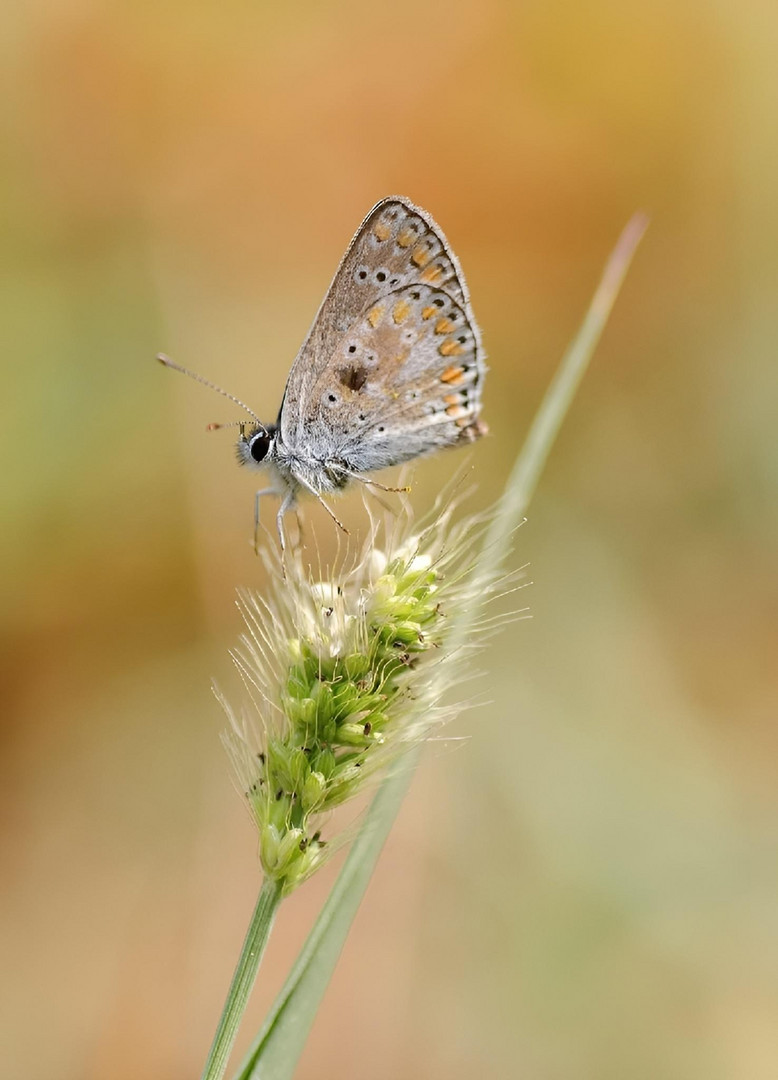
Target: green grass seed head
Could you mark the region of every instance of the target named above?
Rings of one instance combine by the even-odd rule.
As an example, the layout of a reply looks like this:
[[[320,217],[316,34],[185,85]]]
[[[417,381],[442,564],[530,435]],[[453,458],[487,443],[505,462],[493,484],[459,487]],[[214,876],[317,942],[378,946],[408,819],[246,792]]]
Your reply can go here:
[[[480,523],[473,520],[452,528],[448,509],[417,535],[403,534],[402,527],[374,527],[364,553],[328,572],[325,580],[313,580],[297,559],[287,564],[285,576],[275,573],[269,600],[249,592],[240,599],[247,630],[234,656],[253,703],[240,715],[224,702],[232,726],[228,743],[260,837],[260,855],[264,872],[289,892],[319,867],[333,848],[321,839],[328,812],[360,793],[376,772],[404,750],[424,739],[452,714],[439,700],[450,682],[446,662],[454,651],[461,662],[461,634],[447,651],[457,619],[472,618],[476,568],[468,561]]]

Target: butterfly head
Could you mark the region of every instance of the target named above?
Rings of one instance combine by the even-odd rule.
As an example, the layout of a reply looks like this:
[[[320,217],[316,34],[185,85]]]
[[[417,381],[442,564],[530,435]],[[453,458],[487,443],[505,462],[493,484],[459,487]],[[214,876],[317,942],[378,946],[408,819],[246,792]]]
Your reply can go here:
[[[263,426],[257,425],[248,430],[241,426],[241,433],[236,449],[239,463],[254,466],[263,464],[272,452],[276,440],[277,432],[276,425]]]

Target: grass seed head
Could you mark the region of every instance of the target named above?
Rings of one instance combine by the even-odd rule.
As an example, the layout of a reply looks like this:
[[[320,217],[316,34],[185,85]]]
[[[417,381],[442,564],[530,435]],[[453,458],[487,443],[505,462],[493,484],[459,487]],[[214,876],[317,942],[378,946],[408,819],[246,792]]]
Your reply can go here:
[[[232,727],[226,740],[258,832],[263,871],[289,891],[316,871],[334,847],[321,837],[329,812],[359,793],[374,775],[405,749],[427,737],[458,710],[440,699],[459,677],[473,642],[466,622],[476,634],[478,609],[493,587],[477,570],[473,555],[484,522],[473,519],[452,527],[450,506],[416,533],[411,532],[405,517],[388,527],[374,523],[366,547],[357,557],[346,555],[337,566],[315,580],[298,558],[273,575],[269,598],[246,592],[239,601],[247,629],[233,655],[248,693],[248,703],[239,713],[223,700]]]

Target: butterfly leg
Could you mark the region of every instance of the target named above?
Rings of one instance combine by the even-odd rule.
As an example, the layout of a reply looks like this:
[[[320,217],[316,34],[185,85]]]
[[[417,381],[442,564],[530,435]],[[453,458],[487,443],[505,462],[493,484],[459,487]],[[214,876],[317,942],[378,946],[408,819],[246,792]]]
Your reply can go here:
[[[255,554],[258,554],[259,544],[260,512],[260,499],[265,496],[279,493],[274,487],[268,487],[257,491],[255,495],[254,526],[254,546]]]
[[[347,535],[349,535],[349,531],[341,521],[337,517],[330,507],[323,499],[313,486],[308,483],[302,478],[298,476],[297,479],[298,483],[317,499],[338,527]]]
[[[285,553],[287,545],[286,540],[286,536],[283,523],[283,518],[287,511],[293,507],[295,500],[295,492],[290,489],[285,495],[282,501],[277,514],[276,521],[281,551],[282,559]]]
[[[295,516],[297,524],[298,534],[297,543],[298,547],[302,547],[304,540],[304,535],[303,518],[301,513],[299,507],[295,507]]]
[[[408,493],[412,490],[410,486],[392,487],[384,485],[379,482],[361,474],[343,469],[344,474],[350,478],[357,480],[365,485],[377,488],[385,492],[394,493]]]

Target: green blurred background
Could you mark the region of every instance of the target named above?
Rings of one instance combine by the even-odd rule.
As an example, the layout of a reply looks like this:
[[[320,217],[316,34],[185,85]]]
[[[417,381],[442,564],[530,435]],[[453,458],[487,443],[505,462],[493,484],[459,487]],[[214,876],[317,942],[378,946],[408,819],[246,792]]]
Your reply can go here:
[[[778,339],[778,7],[766,0],[619,2],[300,3],[102,4],[88,0],[31,1],[0,15],[2,68],[1,277],[3,589],[2,593],[2,1076],[72,1080],[182,1080],[199,1074],[259,883],[254,832],[229,778],[210,677],[234,688],[226,652],[239,630],[233,588],[264,582],[250,547],[253,477],[234,466],[231,433],[206,435],[206,422],[237,418],[230,404],[152,362],[159,349],[211,377],[272,419],[292,360],[352,231],[376,199],[400,191],[431,210],[464,264],[491,361],[484,411],[493,435],[472,453],[480,507],[497,495],[539,400],[627,216],[644,207],[653,221],[547,471],[514,558],[531,563],[533,620],[510,627],[484,657],[486,707],[464,716],[451,731],[469,742],[430,747],[355,925],[298,1070],[301,1079],[505,1077],[557,1080],[760,1080],[778,1075],[778,737],[776,725],[776,343]],[[283,908],[239,1047],[266,1010],[332,880],[331,866]],[[418,467],[413,501],[421,510],[462,457],[451,453]],[[308,516],[325,551],[338,539],[314,509]],[[364,521],[358,494],[338,504],[354,529]]]

